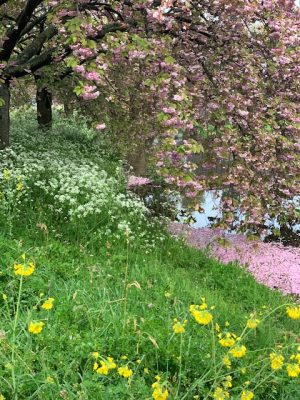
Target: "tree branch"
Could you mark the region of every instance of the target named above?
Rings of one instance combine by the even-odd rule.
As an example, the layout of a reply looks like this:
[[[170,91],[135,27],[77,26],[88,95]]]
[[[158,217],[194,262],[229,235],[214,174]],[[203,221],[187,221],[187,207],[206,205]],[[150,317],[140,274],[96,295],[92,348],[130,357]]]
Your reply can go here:
[[[8,61],[20,37],[22,32],[30,20],[35,10],[44,0],[28,0],[26,4],[21,12],[17,18],[14,26],[7,31],[6,35],[6,39],[4,42],[0,51],[0,60],[4,61]]]
[[[37,18],[25,27],[25,28],[21,33],[21,37],[30,32],[34,27],[40,23],[45,21],[47,17],[48,13],[46,11],[45,13]]]
[[[128,24],[122,23],[111,23],[113,24],[108,24],[103,27],[98,33],[98,34],[90,38],[95,40],[104,38],[106,34],[119,31],[126,31],[128,28]]]
[[[53,24],[48,27],[33,40],[24,50],[19,58],[15,61],[19,64],[23,64],[34,56],[39,54],[45,42],[49,41],[50,39],[56,35],[58,31],[56,27]]]
[[[45,66],[50,64],[53,60],[53,53],[55,52],[56,48],[50,48],[45,51],[39,55],[33,57],[30,61],[25,64],[20,65],[16,66],[12,66],[8,67],[5,71],[5,75],[10,77],[11,78],[15,77],[16,78],[22,77],[33,73],[39,69]]]

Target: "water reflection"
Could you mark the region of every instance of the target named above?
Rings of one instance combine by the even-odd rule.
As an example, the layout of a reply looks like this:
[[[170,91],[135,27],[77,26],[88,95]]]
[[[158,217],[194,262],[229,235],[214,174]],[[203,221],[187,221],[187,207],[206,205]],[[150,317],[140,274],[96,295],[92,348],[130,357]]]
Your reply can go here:
[[[177,205],[179,212],[176,217],[176,220],[182,223],[188,223],[191,227],[198,228],[205,228],[210,227],[221,219],[222,213],[220,210],[220,204],[223,193],[223,190],[211,190],[203,193],[203,195],[198,199],[200,206],[199,212],[198,210],[191,211],[188,206],[188,199],[179,199]],[[266,228],[265,233],[261,235],[261,239],[267,242],[274,241],[282,242],[285,245],[300,246],[300,224],[296,223],[289,225],[280,226],[276,217],[265,222]],[[298,196],[291,200],[297,205],[300,201],[300,197]],[[237,233],[236,229],[227,229],[225,233]],[[244,218],[240,215],[240,221]]]

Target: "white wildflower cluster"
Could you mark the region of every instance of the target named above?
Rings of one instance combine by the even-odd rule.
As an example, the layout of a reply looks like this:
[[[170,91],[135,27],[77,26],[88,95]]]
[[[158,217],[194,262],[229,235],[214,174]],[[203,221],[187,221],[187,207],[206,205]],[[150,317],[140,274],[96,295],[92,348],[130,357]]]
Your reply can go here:
[[[80,158],[78,154],[75,160],[66,158],[62,159],[52,151],[38,152],[29,152],[25,150],[17,152],[12,150],[3,151],[0,169],[2,172],[0,176],[2,186],[8,188],[12,179],[17,182],[18,178],[23,185],[22,190],[27,193],[27,197],[34,205],[39,202],[44,206],[48,206],[50,210],[56,213],[62,213],[71,220],[92,217],[99,219],[108,218],[113,221],[120,217],[120,211],[132,217],[140,217],[148,211],[143,203],[133,195],[125,192],[121,186],[121,182],[115,177],[111,177],[94,162],[89,162],[84,158]]]
[[[22,213],[32,212],[37,213],[45,220],[49,219],[72,224],[76,227],[83,226],[93,230],[101,239],[118,240],[125,237],[131,241],[141,238],[148,249],[155,248],[155,243],[165,239],[155,234],[155,220],[149,221],[149,210],[136,194],[126,190],[126,180],[123,173],[122,164],[108,154],[102,144],[93,143],[87,139],[85,130],[78,133],[79,137],[70,136],[70,127],[66,124],[67,136],[64,131],[52,132],[46,136],[36,130],[31,119],[19,121],[14,133],[12,147],[0,151],[0,208],[2,215],[7,214],[17,217]]]
[[[23,210],[37,210],[66,221],[75,222],[79,220],[91,219],[94,226],[104,227],[108,232],[113,228],[118,229],[118,223],[124,219],[124,214],[131,224],[144,219],[148,211],[142,201],[135,195],[126,191],[126,181],[122,172],[121,164],[115,161],[110,161],[99,145],[89,142],[85,137],[73,140],[54,133],[47,136],[33,129],[31,122],[21,121],[17,126],[12,147],[0,151],[0,206],[2,210],[2,216],[9,209],[15,216]]]

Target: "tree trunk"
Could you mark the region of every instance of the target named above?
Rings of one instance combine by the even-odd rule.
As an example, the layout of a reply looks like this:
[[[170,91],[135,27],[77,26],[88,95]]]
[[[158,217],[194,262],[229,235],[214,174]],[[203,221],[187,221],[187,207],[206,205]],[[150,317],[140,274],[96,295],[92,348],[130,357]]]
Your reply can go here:
[[[36,96],[37,110],[37,120],[39,125],[43,130],[47,130],[51,128],[52,124],[52,94],[46,89],[48,88],[42,87],[44,88],[39,88],[38,87]]]
[[[10,91],[9,84],[10,83],[6,82],[0,84],[0,149],[3,149],[9,145],[10,119]]]
[[[127,161],[129,165],[133,168],[133,174],[137,176],[145,176],[145,175],[147,168],[147,156],[145,147],[146,145],[144,144],[140,144],[142,145],[137,146],[131,153],[127,154]]]
[[[73,115],[73,111],[72,104],[66,100],[63,101],[64,108],[64,112],[66,117],[71,117]]]

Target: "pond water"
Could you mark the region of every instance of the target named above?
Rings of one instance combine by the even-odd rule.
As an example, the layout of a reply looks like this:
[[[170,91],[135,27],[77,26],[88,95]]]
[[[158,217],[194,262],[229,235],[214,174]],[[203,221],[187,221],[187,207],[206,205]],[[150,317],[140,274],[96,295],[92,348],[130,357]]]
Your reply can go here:
[[[202,228],[211,227],[212,221],[221,216],[219,209],[221,196],[222,194],[222,190],[216,190],[214,191],[208,191],[204,192],[203,196],[201,199],[201,206],[203,211],[197,211],[189,212],[189,214],[192,218],[189,223],[190,226],[197,228]],[[178,202],[178,210],[186,212],[187,210],[184,204],[185,202],[184,200]],[[186,221],[188,217],[179,213],[177,216],[178,221],[183,223],[188,221]]]
[[[182,223],[188,223],[190,227],[199,228],[205,228],[210,227],[221,217],[220,204],[221,198],[223,191],[221,190],[211,190],[205,192],[199,201],[201,209],[200,211],[187,211],[186,200],[184,199],[179,200],[177,205],[179,212],[176,217],[176,220]],[[270,220],[267,224],[269,231],[266,235],[262,235],[261,238],[264,241],[278,241],[285,245],[300,246],[300,224],[295,224],[291,229],[283,228],[282,229],[276,220]],[[279,230],[281,228],[280,232],[280,236],[275,236],[271,233],[274,228]],[[300,197],[294,199],[295,204],[299,204]],[[236,231],[228,229],[225,233],[236,233]]]

